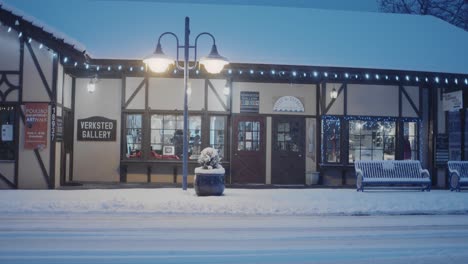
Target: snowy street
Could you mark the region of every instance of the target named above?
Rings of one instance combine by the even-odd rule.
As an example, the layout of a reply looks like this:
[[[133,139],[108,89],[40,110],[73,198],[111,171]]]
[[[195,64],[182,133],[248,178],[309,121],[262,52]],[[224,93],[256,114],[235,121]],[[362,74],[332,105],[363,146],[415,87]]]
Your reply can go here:
[[[176,215],[152,216],[134,216],[114,214],[93,214],[89,215],[5,215],[0,217],[0,263],[208,263],[413,263],[464,263],[468,257],[468,215],[450,216],[287,216],[198,216]]]
[[[157,189],[69,190],[4,190],[0,192],[0,263],[234,263],[465,263],[468,255],[468,192],[455,193],[444,190],[434,190],[428,193],[417,190],[388,190],[357,192],[351,189],[227,189],[222,197],[197,197],[192,189],[185,191],[173,188]]]

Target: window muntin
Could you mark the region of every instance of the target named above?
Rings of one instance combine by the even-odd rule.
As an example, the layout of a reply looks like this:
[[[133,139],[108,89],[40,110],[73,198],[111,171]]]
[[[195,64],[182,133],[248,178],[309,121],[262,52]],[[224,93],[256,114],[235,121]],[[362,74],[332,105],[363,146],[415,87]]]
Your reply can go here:
[[[352,163],[357,160],[395,160],[395,140],[396,122],[394,121],[350,120],[349,123],[349,162]]]
[[[142,140],[142,114],[128,114],[126,117],[126,157],[132,159],[142,158],[141,146]]]
[[[326,163],[340,163],[340,142],[341,124],[339,119],[323,119],[322,126],[322,135],[323,157],[323,161]]]
[[[288,122],[280,122],[277,124],[276,137],[276,146],[274,146],[274,149],[278,151],[284,151],[299,152],[299,147],[296,143],[298,142],[296,142],[299,137],[299,131],[296,129],[291,129],[290,123]]]
[[[151,147],[151,157],[157,159],[181,159],[183,154],[183,115],[159,114],[155,114],[151,116],[151,137],[150,141]],[[198,159],[201,149],[201,116],[189,116],[188,119],[188,145],[189,159]]]
[[[15,160],[15,136],[14,138],[15,132],[15,120],[16,106],[0,105],[0,127],[1,131],[0,144],[0,160]]]
[[[217,149],[219,154],[221,157],[225,157],[225,135],[226,117],[224,116],[214,116],[210,117],[210,130],[209,132],[210,136],[209,143],[210,147]]]
[[[240,121],[238,124],[238,142],[237,151],[260,151],[260,122],[256,121]]]
[[[404,122],[403,125],[404,138],[403,139],[403,159],[416,160],[418,160],[418,122]]]

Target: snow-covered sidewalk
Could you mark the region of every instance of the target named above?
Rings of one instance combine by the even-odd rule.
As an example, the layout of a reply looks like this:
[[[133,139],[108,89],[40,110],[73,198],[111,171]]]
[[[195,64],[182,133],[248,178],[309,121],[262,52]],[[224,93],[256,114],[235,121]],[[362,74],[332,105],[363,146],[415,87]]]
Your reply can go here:
[[[56,213],[72,214],[91,213],[148,214],[160,215],[165,214],[236,215],[344,215],[450,214],[468,214],[468,192],[464,191],[457,193],[444,190],[434,190],[430,192],[395,190],[357,192],[351,189],[226,189],[224,195],[220,197],[197,197],[193,189],[185,191],[177,188],[163,188],[159,189],[122,189],[100,190],[0,190],[0,214],[10,214],[37,213],[41,214]]]

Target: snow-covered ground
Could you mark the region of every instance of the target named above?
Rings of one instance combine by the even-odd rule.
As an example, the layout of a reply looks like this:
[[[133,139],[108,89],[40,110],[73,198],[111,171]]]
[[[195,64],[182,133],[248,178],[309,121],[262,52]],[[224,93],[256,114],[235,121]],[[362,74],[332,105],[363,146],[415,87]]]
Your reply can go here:
[[[192,189],[186,190],[168,189],[59,190],[0,190],[0,263],[101,263],[332,263],[362,264],[369,263],[446,263],[466,263],[468,255],[468,192],[454,193],[442,190],[428,192],[395,190],[358,192],[347,189],[226,189],[224,197],[197,197]]]
[[[281,215],[304,216],[341,215],[367,215],[430,214],[468,214],[468,192],[464,191],[458,193],[445,190],[434,190],[430,192],[423,192],[416,190],[368,190],[363,193],[350,189],[226,189],[224,195],[220,197],[197,197],[193,189],[185,191],[174,188],[162,188],[158,189],[127,189],[87,190],[4,190],[0,191],[0,214],[33,213],[108,213],[131,214],[152,214],[156,215],[167,214],[228,215]]]

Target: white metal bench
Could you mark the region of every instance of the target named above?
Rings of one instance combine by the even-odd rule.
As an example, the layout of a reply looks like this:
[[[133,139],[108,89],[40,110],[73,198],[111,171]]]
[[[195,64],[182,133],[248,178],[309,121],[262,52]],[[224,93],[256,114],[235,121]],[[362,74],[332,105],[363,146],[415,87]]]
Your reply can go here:
[[[448,161],[449,179],[450,190],[452,191],[455,190],[459,192],[461,186],[467,186],[468,184],[468,161]]]
[[[420,161],[410,160],[382,160],[378,161],[374,160],[375,161],[356,161],[355,164],[356,177],[357,177],[356,183],[357,191],[364,191],[364,186],[382,186],[405,185],[420,185],[423,187],[422,191],[430,191],[431,185],[431,179],[428,170],[422,169]]]

